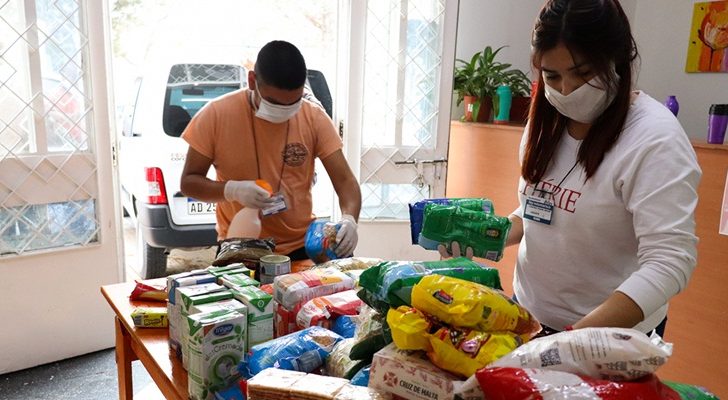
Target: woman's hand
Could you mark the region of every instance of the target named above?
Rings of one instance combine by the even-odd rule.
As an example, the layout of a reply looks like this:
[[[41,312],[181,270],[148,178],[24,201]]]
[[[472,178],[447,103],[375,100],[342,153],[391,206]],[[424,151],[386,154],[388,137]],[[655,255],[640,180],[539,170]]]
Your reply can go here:
[[[466,248],[464,254],[461,251],[460,246],[458,242],[450,242],[450,253],[447,249],[446,246],[442,244],[438,245],[438,251],[442,258],[461,257],[465,257],[469,259],[473,259],[473,250],[470,246]]]

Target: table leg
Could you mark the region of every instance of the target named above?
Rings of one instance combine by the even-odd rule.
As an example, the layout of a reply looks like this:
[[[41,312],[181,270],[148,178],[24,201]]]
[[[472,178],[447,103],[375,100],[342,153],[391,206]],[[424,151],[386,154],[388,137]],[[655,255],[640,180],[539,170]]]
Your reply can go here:
[[[132,377],[131,363],[135,358],[131,346],[129,334],[117,316],[115,319],[116,343],[116,359],[118,376],[119,396],[119,400],[131,400],[133,396]]]

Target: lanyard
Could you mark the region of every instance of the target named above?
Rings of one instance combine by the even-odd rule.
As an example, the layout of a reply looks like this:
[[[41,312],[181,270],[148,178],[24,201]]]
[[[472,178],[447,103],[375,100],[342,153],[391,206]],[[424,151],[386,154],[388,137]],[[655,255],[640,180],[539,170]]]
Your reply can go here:
[[[250,104],[251,118],[250,118],[254,144],[255,157],[256,163],[257,179],[262,179],[260,168],[260,161],[258,152],[257,141],[257,135],[254,122],[255,120],[255,115],[253,110],[254,104],[253,92],[250,92],[250,96],[249,98]],[[279,180],[275,193],[280,192],[281,187],[285,168],[286,148],[289,140],[290,132],[290,120],[286,121],[287,126],[286,131],[286,136],[282,152],[282,163],[280,171]]]
[[[578,164],[579,161],[577,160],[570,169],[567,173],[556,186],[557,187],[561,188],[561,186],[567,178],[573,171]],[[534,185],[533,193],[538,192],[545,193],[549,193],[550,195],[554,195],[553,194],[552,192],[547,192],[544,190],[540,189],[536,189],[541,180]],[[539,197],[543,197],[543,195]]]

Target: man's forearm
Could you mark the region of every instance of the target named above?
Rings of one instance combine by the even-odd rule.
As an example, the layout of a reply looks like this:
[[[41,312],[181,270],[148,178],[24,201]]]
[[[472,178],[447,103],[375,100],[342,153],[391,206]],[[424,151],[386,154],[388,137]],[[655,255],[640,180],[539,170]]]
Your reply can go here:
[[[206,177],[198,175],[187,175],[181,181],[181,192],[187,196],[201,201],[213,203],[225,201],[224,190],[225,183],[211,180]]]
[[[358,223],[361,206],[361,194],[359,185],[355,183],[354,185],[348,184],[346,189],[341,192],[336,194],[339,196],[339,204],[342,214],[347,214],[353,216]]]

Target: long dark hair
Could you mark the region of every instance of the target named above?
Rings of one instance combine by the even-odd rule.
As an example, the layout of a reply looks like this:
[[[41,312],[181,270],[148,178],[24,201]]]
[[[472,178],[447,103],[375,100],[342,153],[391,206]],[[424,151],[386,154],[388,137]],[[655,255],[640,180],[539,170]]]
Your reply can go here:
[[[541,10],[532,35],[532,64],[536,70],[540,70],[540,58],[543,53],[554,48],[561,42],[572,54],[578,54],[607,85],[607,89],[616,93],[613,102],[592,124],[580,147],[577,160],[586,169],[586,180],[593,176],[607,153],[617,140],[624,124],[630,103],[633,72],[632,63],[638,56],[635,42],[630,29],[629,22],[618,0],[549,0]],[[533,96],[529,114],[529,133],[525,149],[521,172],[524,179],[530,183],[535,183],[541,180],[546,171],[559,143],[568,119],[557,111],[545,98],[543,76],[539,72],[537,89]]]

